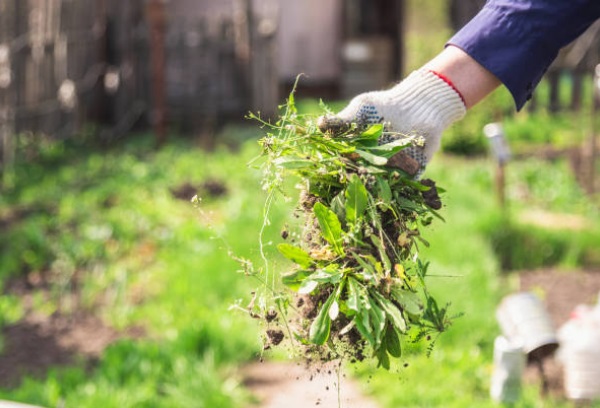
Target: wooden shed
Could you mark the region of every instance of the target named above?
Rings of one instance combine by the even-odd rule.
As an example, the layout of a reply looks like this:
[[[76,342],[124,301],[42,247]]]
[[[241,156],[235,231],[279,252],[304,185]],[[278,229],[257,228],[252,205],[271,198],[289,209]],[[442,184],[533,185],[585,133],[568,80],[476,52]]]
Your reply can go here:
[[[279,52],[278,59],[279,78],[286,92],[298,74],[302,73],[306,75],[300,83],[303,94],[325,97],[349,97],[361,92],[385,87],[402,75],[403,53],[403,32],[404,0],[308,0],[300,2],[292,0],[280,0],[280,29],[277,35]]]

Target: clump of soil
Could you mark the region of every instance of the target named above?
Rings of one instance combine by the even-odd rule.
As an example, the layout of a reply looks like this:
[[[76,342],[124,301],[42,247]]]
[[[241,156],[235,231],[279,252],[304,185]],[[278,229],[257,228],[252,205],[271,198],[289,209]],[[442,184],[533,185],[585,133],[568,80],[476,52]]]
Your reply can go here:
[[[278,329],[267,329],[266,334],[268,339],[269,345],[277,346],[278,345],[282,342],[285,336],[284,335],[283,331]]]

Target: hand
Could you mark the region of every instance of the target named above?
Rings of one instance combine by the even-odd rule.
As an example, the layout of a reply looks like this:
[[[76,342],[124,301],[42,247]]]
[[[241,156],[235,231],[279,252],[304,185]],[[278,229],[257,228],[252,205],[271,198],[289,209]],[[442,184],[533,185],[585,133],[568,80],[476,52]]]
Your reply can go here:
[[[422,69],[413,72],[406,79],[389,90],[365,93],[357,96],[338,115],[320,117],[318,125],[321,130],[337,134],[348,128],[354,122],[361,128],[378,123],[384,123],[384,136],[380,139],[380,143],[387,143],[402,137],[410,136],[413,141],[413,145],[403,150],[416,163],[414,172],[407,171],[408,167],[402,169],[413,175],[419,176],[435,152],[439,149],[442,131],[453,122],[463,117],[467,110],[461,96],[448,80],[429,70]]]

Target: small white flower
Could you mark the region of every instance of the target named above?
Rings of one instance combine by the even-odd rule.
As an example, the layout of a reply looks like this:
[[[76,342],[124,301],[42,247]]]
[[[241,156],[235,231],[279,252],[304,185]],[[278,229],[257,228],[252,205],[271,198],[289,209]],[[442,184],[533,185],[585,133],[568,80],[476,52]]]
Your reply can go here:
[[[199,205],[202,200],[198,195],[194,195],[191,199],[191,203],[193,203],[195,205]]]
[[[426,139],[422,136],[416,136],[414,140],[414,145],[420,147],[424,147],[426,143]]]

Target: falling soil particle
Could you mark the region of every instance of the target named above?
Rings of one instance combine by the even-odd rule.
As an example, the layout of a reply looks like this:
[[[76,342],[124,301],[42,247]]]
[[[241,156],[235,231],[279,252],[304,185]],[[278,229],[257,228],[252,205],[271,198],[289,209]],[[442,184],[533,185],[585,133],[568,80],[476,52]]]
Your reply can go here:
[[[283,341],[284,337],[284,334],[282,330],[276,330],[270,329],[272,330],[267,330],[266,334],[270,343],[271,344],[275,346],[279,344]]]

